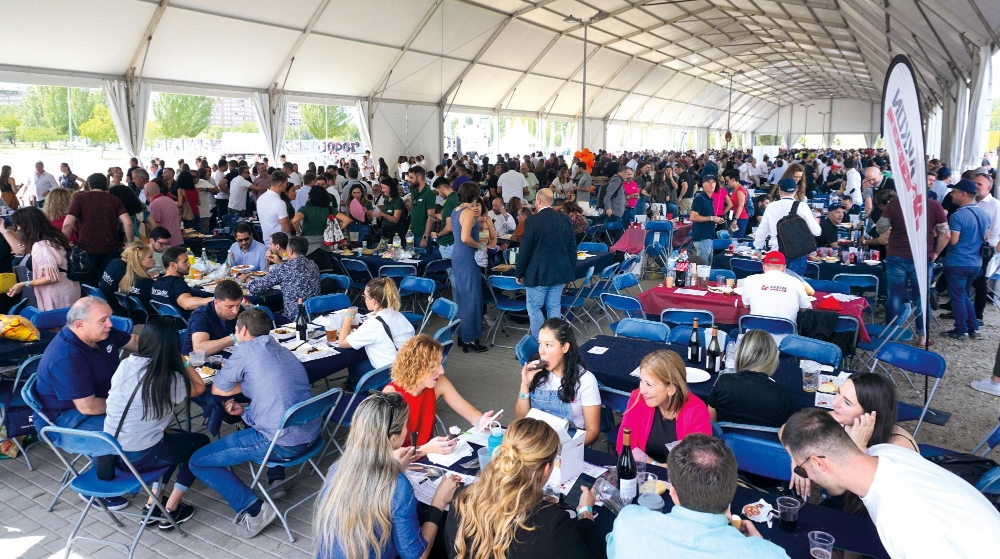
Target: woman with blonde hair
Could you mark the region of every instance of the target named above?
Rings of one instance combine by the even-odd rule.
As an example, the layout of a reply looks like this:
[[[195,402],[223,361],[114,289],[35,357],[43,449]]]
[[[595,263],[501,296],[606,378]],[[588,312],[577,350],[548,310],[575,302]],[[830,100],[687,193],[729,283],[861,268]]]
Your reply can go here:
[[[151,295],[151,290],[154,280],[147,271],[154,268],[156,264],[155,258],[151,247],[140,242],[132,242],[123,251],[121,260],[125,263],[125,272],[118,284],[118,292],[139,297],[145,305],[148,305]]]
[[[770,427],[781,427],[798,408],[790,390],[770,379],[779,365],[779,350],[772,335],[764,330],[752,329],[741,336],[736,348],[736,373],[723,375],[719,377],[708,398],[708,409],[712,420]]]
[[[452,476],[443,477],[434,494],[426,520],[421,524],[417,517],[417,503],[412,486],[403,471],[416,457],[411,446],[403,446],[408,440],[407,424],[410,412],[400,394],[374,392],[360,403],[354,415],[343,455],[330,468],[314,509],[314,537],[317,559],[392,559],[398,556],[404,559],[422,559],[428,556],[446,507],[452,499],[457,484]]]
[[[791,163],[785,167],[785,170],[781,178],[792,178],[798,186],[795,192],[795,200],[802,201],[808,200],[806,194],[805,167],[799,163]],[[780,193],[776,182],[770,193],[771,199],[777,201],[780,197]]]
[[[624,429],[631,429],[631,448],[644,451],[651,463],[658,464],[665,463],[669,452],[668,448],[690,433],[712,434],[709,412],[705,403],[689,391],[686,382],[686,370],[684,360],[676,353],[669,350],[659,350],[647,355],[640,364],[640,379],[639,388],[631,393],[621,425],[617,442],[618,453],[622,450]]]
[[[369,281],[363,292],[365,303],[370,313],[366,321],[352,332],[351,325],[358,310],[353,306],[344,316],[339,332],[339,348],[365,349],[367,360],[349,368],[348,385],[353,388],[366,372],[391,364],[397,357],[398,348],[402,347],[415,333],[413,326],[399,310],[401,305],[399,292],[392,278],[378,277]]]
[[[593,518],[594,491],[582,485],[577,520],[573,520],[557,505],[544,500],[542,490],[552,471],[559,448],[559,437],[548,424],[530,417],[513,422],[488,464],[482,471],[477,482],[457,494],[444,530],[449,559],[582,559],[604,557],[606,544],[596,528]]]
[[[451,382],[444,376],[443,359],[443,345],[424,333],[409,339],[400,349],[392,366],[391,381],[382,392],[401,394],[409,407],[411,414],[407,425],[409,431],[417,433],[417,442],[420,454],[433,453],[449,454],[454,450],[456,441],[445,436],[432,438],[436,417],[436,401],[441,398],[453,411],[477,427],[484,427],[493,416],[493,409],[483,414],[461,396]]]
[[[76,192],[75,190],[63,188],[51,190],[45,199],[45,203],[42,210],[47,219],[57,228],[62,230],[63,223],[70,207],[72,199]],[[70,241],[75,243],[77,239],[77,234],[74,229],[70,238]]]

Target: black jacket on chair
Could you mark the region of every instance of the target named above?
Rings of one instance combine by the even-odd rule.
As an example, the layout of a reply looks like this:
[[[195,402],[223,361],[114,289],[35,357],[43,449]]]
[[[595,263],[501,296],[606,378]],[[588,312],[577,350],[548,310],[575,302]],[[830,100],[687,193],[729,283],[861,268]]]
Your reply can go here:
[[[526,219],[516,265],[515,274],[516,278],[523,278],[525,287],[532,287],[562,285],[576,280],[575,269],[577,247],[575,235],[569,217],[552,208],[545,208]]]

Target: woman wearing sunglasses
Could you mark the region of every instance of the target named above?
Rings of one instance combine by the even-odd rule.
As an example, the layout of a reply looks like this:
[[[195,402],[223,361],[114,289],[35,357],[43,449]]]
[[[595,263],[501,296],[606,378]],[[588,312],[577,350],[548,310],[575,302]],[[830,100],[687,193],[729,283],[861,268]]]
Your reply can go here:
[[[428,556],[444,514],[443,509],[451,502],[457,483],[450,475],[442,478],[435,492],[424,522],[418,521],[416,500],[411,484],[403,472],[415,458],[414,446],[409,446],[407,424],[410,412],[401,394],[373,392],[357,407],[342,457],[331,466],[314,511],[314,537],[317,559],[390,559],[398,556],[404,559],[422,559]]]

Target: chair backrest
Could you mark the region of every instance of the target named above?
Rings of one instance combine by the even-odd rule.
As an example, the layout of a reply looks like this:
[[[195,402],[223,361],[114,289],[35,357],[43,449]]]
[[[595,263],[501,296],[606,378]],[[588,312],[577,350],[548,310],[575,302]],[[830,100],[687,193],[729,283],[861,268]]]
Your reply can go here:
[[[976,454],[984,457],[987,454],[1000,443],[1000,424],[999,424],[991,430],[989,434],[981,440],[979,444],[970,451],[970,454]]]
[[[328,391],[291,406],[285,413],[278,428],[278,433],[289,427],[305,425],[318,419],[326,418],[342,396],[344,391],[340,388],[334,388]]]
[[[614,276],[612,280],[612,284],[614,291],[619,292],[625,291],[630,288],[635,286],[639,286],[639,280],[637,276],[631,273],[625,273]],[[640,287],[640,293],[641,291],[641,285]]]
[[[95,287],[85,284],[81,284],[81,288],[85,296],[95,297],[104,300],[108,300],[102,291]]]
[[[668,338],[668,343],[673,344],[686,344],[690,339],[692,327],[688,325],[679,325],[671,328],[670,334]]]
[[[710,311],[704,310],[683,309],[677,308],[668,308],[660,312],[660,321],[672,327],[683,325],[689,326],[693,326],[693,321],[696,317],[699,322],[699,327],[711,326],[715,324],[714,314]]]
[[[10,309],[9,314],[14,315],[20,315],[27,306],[28,298],[23,298]]]
[[[352,258],[341,258],[339,261],[344,269],[348,272],[349,276],[355,280],[367,281],[374,278],[373,277],[370,270],[365,262]]]
[[[402,290],[408,290],[412,292],[427,295],[433,295],[436,289],[436,284],[432,279],[428,278],[412,276],[407,276],[402,278],[399,287]]]
[[[458,304],[444,297],[434,300],[432,304],[429,312],[444,317],[449,323],[457,316],[458,310]]]
[[[160,316],[168,316],[181,319],[186,324],[187,322],[180,311],[174,305],[162,303],[157,301],[150,301],[152,307]]]
[[[114,296],[121,307],[131,314],[131,305],[127,294],[115,291]]]
[[[269,308],[265,306],[261,305],[255,305],[251,308],[260,310],[264,312],[270,319],[273,326],[274,320],[274,316],[273,311]]]
[[[440,343],[444,343],[448,341],[452,341],[457,330],[457,329],[461,323],[461,319],[455,319],[435,332],[433,338]]]
[[[727,240],[731,239],[731,236],[729,232],[725,230],[720,230],[716,232],[716,238],[718,239],[722,239]]]
[[[502,276],[494,275],[489,277],[489,282],[490,286],[496,289],[506,291],[520,291],[525,289],[523,285],[517,282],[516,278],[509,276]]]
[[[433,274],[438,274],[445,272],[451,268],[451,259],[436,259],[428,262],[425,267],[424,273],[424,277],[427,277]]]
[[[870,274],[841,273],[834,275],[833,280],[842,282],[847,284],[852,288],[862,292],[873,291],[877,292],[879,284],[879,280],[877,276]]]
[[[720,269],[716,269],[712,268],[710,272],[710,280],[713,281],[719,276],[721,276],[726,279],[731,279],[735,280],[736,278],[735,274],[730,270]]]
[[[630,317],[633,313],[642,318],[644,315],[641,303],[634,297],[611,293],[602,293],[600,299],[602,304],[610,309],[622,311],[629,314]]]
[[[417,276],[417,270],[415,266],[411,265],[393,265],[385,265],[379,267],[378,275],[382,277],[403,278],[409,276]]]
[[[770,317],[758,315],[748,314],[740,317],[739,322],[739,329],[740,333],[744,333],[748,330],[753,329],[759,329],[764,330],[772,334],[796,334],[796,324],[790,320],[784,318]]]
[[[807,262],[806,270],[804,275],[806,278],[819,279],[820,272],[820,268],[818,264],[811,262]]]
[[[446,366],[448,357],[453,349],[454,347],[454,342],[451,340],[447,340],[449,341],[442,342],[442,366]]]
[[[346,292],[349,288],[352,280],[347,276],[339,274],[326,273],[328,274],[321,274],[320,281],[329,280],[335,284],[337,289],[341,290]]]
[[[846,283],[839,281],[822,280],[809,278],[804,278],[807,283],[816,291],[820,292],[831,293],[850,294],[850,286]]]
[[[347,308],[351,306],[351,301],[346,295],[338,293],[336,294],[325,295],[310,297],[304,301],[304,306],[306,311],[310,318],[326,313],[335,311]]]
[[[946,369],[945,359],[939,354],[915,347],[895,342],[888,342],[881,347],[877,354],[877,359],[884,363],[895,366],[906,371],[939,379],[943,377]]]
[[[515,354],[522,367],[527,364],[530,358],[538,352],[539,345],[536,339],[531,334],[525,334],[515,346]]]
[[[41,403],[34,391],[34,387],[37,381],[37,377],[34,373],[41,358],[40,354],[31,358],[21,365],[22,371],[27,372],[29,364],[32,364],[33,368],[30,375],[26,380],[24,385],[21,391],[21,395],[27,406],[32,410],[36,417],[35,422],[36,428],[41,424],[51,424],[50,419],[44,414]]]
[[[80,454],[92,457],[108,455],[116,455],[123,456],[120,445],[113,436],[102,431],[87,431],[51,426],[46,426],[40,431],[41,438],[54,448],[58,448],[67,453],[74,455]]]
[[[780,442],[776,442],[755,437],[749,435],[733,433],[724,433],[722,439],[733,451],[736,457],[739,471],[778,480],[785,480],[789,476],[792,466],[790,456]]]
[[[663,323],[636,318],[625,318],[619,323],[614,335],[617,336],[647,340],[652,342],[667,343],[670,336],[670,327]]]
[[[371,390],[382,390],[391,380],[391,364],[389,364],[366,373],[358,382],[355,390],[355,394],[367,396],[367,392]]]
[[[66,318],[69,308],[64,308],[47,311],[41,311],[34,307],[28,306],[21,312],[21,316],[31,321],[38,329],[43,330],[58,328],[66,325]]]
[[[612,388],[599,384],[599,391],[601,398],[601,405],[619,413],[624,413],[626,409],[628,401],[630,397],[630,393]]]
[[[134,328],[134,324],[131,319],[112,315],[111,318],[112,325],[114,329],[130,334],[132,333]]]
[[[797,335],[789,335],[782,338],[779,348],[780,352],[802,359],[807,359],[836,368],[840,367],[842,359],[842,352],[839,346],[832,343]]]
[[[608,245],[604,243],[596,242],[583,242],[578,244],[578,249],[579,251],[595,253],[605,253],[609,251]]]
[[[762,262],[760,261],[744,258],[732,258],[730,261],[730,269],[735,273],[737,270],[749,272],[759,273],[763,271]]]

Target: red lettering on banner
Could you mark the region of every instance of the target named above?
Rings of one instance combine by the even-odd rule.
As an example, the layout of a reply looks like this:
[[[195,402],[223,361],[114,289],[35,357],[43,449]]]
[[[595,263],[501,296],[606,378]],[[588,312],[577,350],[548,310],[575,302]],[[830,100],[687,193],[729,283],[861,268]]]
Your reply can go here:
[[[893,111],[890,107],[886,114],[889,123],[892,140],[897,152],[897,169],[899,169],[905,188],[910,192],[912,199],[912,208],[915,217],[923,214],[923,198],[918,192],[918,190],[912,179],[912,172],[906,160],[901,137],[897,122]],[[919,232],[921,223],[920,219],[914,219],[914,226],[915,232]]]

